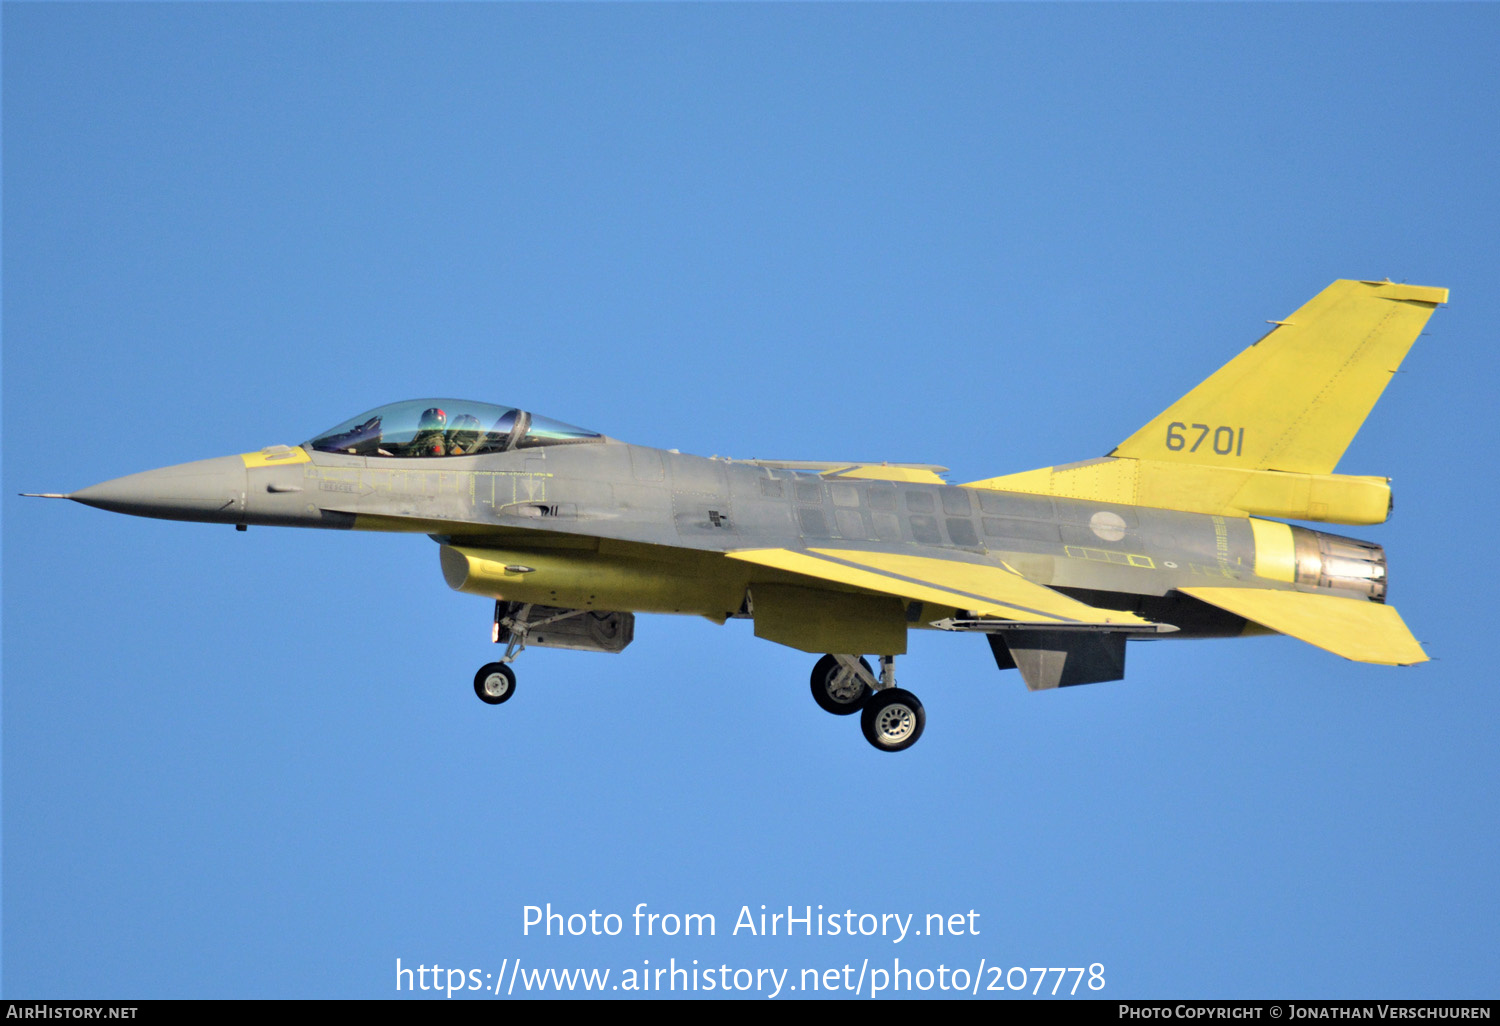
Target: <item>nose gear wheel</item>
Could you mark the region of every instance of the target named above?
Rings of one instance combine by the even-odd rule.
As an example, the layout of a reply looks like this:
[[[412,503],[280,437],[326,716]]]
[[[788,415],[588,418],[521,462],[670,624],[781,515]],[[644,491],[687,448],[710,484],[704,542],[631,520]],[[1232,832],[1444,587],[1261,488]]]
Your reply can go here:
[[[475,694],[486,704],[496,705],[504,703],[514,695],[516,683],[516,674],[507,664],[495,662],[484,665],[477,672],[474,679]]]

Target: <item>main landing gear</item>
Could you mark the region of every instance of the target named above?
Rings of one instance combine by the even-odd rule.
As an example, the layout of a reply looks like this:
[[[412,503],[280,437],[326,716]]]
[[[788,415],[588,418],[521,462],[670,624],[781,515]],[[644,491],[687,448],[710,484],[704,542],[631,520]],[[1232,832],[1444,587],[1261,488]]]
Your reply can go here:
[[[811,674],[811,690],[813,698],[822,709],[836,715],[861,714],[861,729],[869,743],[880,751],[895,752],[908,748],[920,738],[925,726],[925,710],[915,695],[895,686],[894,656],[880,656],[881,671],[878,679],[865,658],[842,654],[828,654],[818,661]]]

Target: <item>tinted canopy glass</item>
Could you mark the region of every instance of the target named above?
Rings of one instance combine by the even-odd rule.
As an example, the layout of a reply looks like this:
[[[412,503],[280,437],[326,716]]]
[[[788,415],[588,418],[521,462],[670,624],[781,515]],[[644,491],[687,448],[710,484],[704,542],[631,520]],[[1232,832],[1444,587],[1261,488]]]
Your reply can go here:
[[[419,399],[386,405],[351,418],[306,443],[307,447],[321,451],[380,457],[445,457],[501,452],[514,448],[598,441],[603,437],[595,432],[529,414],[514,408],[463,400],[443,399]]]

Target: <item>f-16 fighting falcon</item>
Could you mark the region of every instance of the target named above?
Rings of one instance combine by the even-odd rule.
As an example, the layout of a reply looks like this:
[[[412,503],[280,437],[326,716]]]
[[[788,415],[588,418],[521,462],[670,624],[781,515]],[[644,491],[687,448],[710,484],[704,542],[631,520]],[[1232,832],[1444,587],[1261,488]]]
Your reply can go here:
[[[618,653],[631,642],[636,612],[751,619],[757,636],[815,655],[810,688],[817,705],[836,716],[858,713],[866,740],[882,751],[903,751],[924,732],[925,708],[894,676],[911,628],[984,634],[1000,671],[1015,669],[1032,691],[1122,679],[1128,641],[1284,633],[1358,662],[1408,666],[1428,658],[1387,599],[1387,556],[1379,545],[1282,521],[1368,526],[1386,521],[1393,503],[1388,478],[1335,474],[1335,467],[1447,289],[1344,279],[1329,286],[1194,389],[1101,457],[950,486],[930,465],[706,458],[634,445],[517,408],[451,399],[417,399],[364,412],[302,443],[145,471],[56,497],[122,513],[179,520],[417,533],[437,541],[442,574],[451,588],[494,601],[492,637],[505,654],[477,670],[473,686],[480,700],[498,706],[516,694],[513,660],[529,646]]]

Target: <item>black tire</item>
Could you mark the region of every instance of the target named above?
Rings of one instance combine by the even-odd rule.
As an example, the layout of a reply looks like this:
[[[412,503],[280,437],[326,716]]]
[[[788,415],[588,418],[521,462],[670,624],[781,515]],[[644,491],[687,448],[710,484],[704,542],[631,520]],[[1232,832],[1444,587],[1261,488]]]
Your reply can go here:
[[[515,694],[516,675],[508,665],[501,663],[490,663],[481,667],[477,672],[474,679],[474,689],[477,696],[487,704],[496,705],[506,702]]]
[[[862,731],[871,745],[883,752],[898,752],[910,747],[920,738],[925,727],[925,710],[914,694],[899,688],[890,688],[876,692],[865,702],[861,718]]]
[[[848,715],[860,711],[871,692],[869,686],[861,681],[846,682],[836,691],[831,687],[841,666],[833,655],[825,655],[816,663],[811,675],[811,693],[819,707],[834,715]],[[868,662],[861,657],[860,663],[867,672],[873,673]],[[854,692],[852,683],[859,683],[858,692]]]

